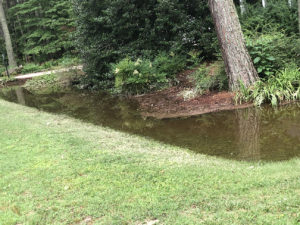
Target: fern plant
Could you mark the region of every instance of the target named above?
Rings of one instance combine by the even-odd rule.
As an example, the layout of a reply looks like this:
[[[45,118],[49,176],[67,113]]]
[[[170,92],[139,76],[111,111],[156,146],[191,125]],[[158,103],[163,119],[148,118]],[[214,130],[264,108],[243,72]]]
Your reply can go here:
[[[300,100],[300,69],[293,65],[289,65],[286,69],[282,70],[275,75],[270,76],[267,80],[263,81],[257,81],[253,87],[247,88],[241,83],[241,87],[239,91],[236,96],[236,101],[240,103],[244,102],[248,102],[252,101],[255,105],[260,106],[264,103],[269,103],[274,107],[285,101],[291,101]]]

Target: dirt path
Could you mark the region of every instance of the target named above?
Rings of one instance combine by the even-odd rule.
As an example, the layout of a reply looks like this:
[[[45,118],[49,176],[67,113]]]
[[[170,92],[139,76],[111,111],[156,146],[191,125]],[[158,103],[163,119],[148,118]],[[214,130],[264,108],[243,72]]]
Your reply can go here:
[[[139,108],[141,111],[143,116],[148,117],[152,117],[160,119],[168,118],[185,117],[220,111],[225,110],[230,110],[234,109],[251,107],[254,104],[248,104],[236,105],[234,99],[234,93],[230,92],[210,92],[200,96],[197,96],[186,101],[181,94],[184,91],[193,88],[193,84],[187,77],[196,70],[188,70],[178,75],[179,84],[177,85],[161,91],[133,97],[139,104]]]
[[[74,66],[72,67],[59,69],[55,70],[39,72],[35,73],[31,73],[23,75],[16,76],[15,79],[19,80],[30,79],[34,77],[36,77],[46,75],[53,74],[51,73],[66,72],[72,70],[82,70],[82,66],[81,65],[79,66]]]

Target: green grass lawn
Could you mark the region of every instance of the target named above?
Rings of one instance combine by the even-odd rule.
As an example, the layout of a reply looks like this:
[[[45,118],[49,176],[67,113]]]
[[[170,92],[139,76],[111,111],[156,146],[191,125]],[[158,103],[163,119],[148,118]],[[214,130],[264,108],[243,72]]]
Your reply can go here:
[[[286,162],[266,163],[238,162],[196,154],[184,149],[144,138],[85,123],[63,116],[53,115],[0,100],[0,224],[137,224],[145,224],[156,221],[156,224],[256,224],[300,224],[300,159],[294,159]]]

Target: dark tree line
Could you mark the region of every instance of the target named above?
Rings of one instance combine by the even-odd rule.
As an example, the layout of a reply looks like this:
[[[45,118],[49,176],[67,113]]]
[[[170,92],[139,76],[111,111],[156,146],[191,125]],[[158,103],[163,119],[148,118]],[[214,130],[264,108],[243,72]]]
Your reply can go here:
[[[62,57],[63,54],[75,48],[71,36],[75,29],[73,12],[71,2],[67,0],[2,0],[1,3],[5,12],[3,15],[6,19],[8,27],[7,31],[2,23],[2,29],[3,37],[7,35],[9,31],[15,56],[19,64],[29,62],[44,62],[51,59],[56,59]],[[7,43],[7,38],[3,38],[2,42]],[[15,66],[17,63],[11,64],[11,66]],[[1,52],[5,52],[3,48]]]

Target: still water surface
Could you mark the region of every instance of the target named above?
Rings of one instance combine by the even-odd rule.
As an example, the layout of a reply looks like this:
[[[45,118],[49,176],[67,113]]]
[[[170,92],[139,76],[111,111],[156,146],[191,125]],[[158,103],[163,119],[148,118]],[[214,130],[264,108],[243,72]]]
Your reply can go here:
[[[158,120],[149,118],[143,118],[138,111],[136,105],[128,100],[110,96],[104,93],[99,94],[82,91],[72,91],[45,93],[32,93],[21,87],[10,87],[12,88],[0,89],[0,98],[45,111],[55,113],[68,115],[94,124],[108,127],[119,130],[144,136],[166,143],[186,148],[199,153],[233,159],[239,160],[256,161],[260,160],[269,161],[287,160],[296,157],[300,157],[300,104],[291,104],[275,110],[267,107],[263,109],[251,108],[207,114],[188,118]]]

